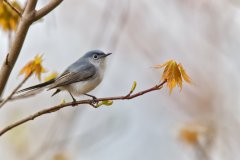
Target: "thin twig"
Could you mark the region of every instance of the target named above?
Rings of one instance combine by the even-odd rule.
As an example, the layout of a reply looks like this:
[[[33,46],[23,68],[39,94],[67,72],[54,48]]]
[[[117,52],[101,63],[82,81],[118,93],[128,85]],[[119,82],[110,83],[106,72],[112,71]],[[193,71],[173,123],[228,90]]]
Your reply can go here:
[[[121,39],[122,34],[124,31],[127,25],[128,21],[130,17],[131,1],[126,0],[125,3],[121,3],[123,4],[123,7],[121,11],[120,12],[120,16],[118,18],[119,20],[114,31],[113,32],[113,33],[110,38],[109,42],[109,46],[110,46],[112,51],[116,50]]]
[[[12,96],[16,93],[19,88],[21,88],[21,87],[29,78],[32,74],[31,72],[30,74],[25,77],[16,87],[15,89],[14,87],[14,89],[8,97],[6,98],[1,102],[0,103],[0,108],[2,108],[10,99],[11,101]]]
[[[19,17],[22,17],[22,13],[9,2],[6,0],[3,1],[13,10],[17,13]]]
[[[39,10],[35,12],[35,17],[34,21],[37,21],[38,20],[47,14],[60,4],[63,0],[51,0],[48,4]]]
[[[203,146],[198,142],[194,145],[194,146],[196,157],[197,160],[209,160],[209,156],[207,151],[205,147]]]
[[[88,100],[83,100],[79,101],[71,102],[58,105],[39,111],[16,122],[9,125],[1,130],[0,131],[0,136],[1,136],[12,129],[27,122],[43,115],[58,111],[59,110],[66,107],[70,106],[74,107],[80,104],[87,104],[91,105],[93,104],[93,100],[91,99],[86,99]],[[99,101],[114,100],[129,100],[147,93],[161,89],[162,87],[167,81],[165,80],[160,84],[153,87],[136,93],[131,95],[127,94],[126,96],[119,96],[113,97],[99,98],[95,100]]]

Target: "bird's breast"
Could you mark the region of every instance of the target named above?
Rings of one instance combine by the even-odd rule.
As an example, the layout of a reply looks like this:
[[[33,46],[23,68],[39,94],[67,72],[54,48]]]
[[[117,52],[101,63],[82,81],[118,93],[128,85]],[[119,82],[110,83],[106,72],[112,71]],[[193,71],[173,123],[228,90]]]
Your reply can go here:
[[[67,86],[66,87],[65,89],[72,93],[73,95],[78,96],[89,92],[94,89],[99,85],[103,78],[103,74],[99,72],[99,75],[95,76],[96,77],[91,78],[88,80],[74,83]]]

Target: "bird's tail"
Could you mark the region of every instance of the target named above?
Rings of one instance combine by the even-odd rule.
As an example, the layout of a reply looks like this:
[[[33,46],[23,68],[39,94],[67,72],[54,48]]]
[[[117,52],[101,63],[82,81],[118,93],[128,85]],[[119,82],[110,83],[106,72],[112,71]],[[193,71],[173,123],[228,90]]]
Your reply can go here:
[[[55,79],[51,79],[53,80],[50,80],[46,82],[35,85],[21,90],[17,91],[15,96],[14,96],[10,99],[12,100],[20,99],[32,96],[37,94],[44,90],[46,86],[47,87],[49,85],[50,85],[55,82]]]
[[[50,85],[55,82],[55,79],[53,79],[46,82],[42,83],[41,83],[37,85],[32,86],[21,90],[17,91],[14,96],[9,99],[10,101],[20,99],[25,98],[36,95],[37,94],[44,90],[48,85]],[[0,99],[0,103],[4,101],[6,99]]]
[[[46,82],[35,85],[24,89],[20,90],[16,92],[17,94],[28,91],[31,91],[45,87],[55,82],[55,79],[51,79],[53,80],[50,80]]]

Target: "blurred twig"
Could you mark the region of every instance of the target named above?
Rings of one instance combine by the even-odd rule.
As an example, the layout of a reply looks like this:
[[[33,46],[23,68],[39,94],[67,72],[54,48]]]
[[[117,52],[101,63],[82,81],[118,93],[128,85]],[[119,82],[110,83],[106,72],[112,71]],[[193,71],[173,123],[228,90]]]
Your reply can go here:
[[[94,46],[101,46],[101,45],[104,40],[103,36],[104,37],[108,31],[109,25],[111,21],[111,17],[113,16],[113,13],[111,13],[116,11],[113,9],[116,5],[116,0],[112,0],[110,1],[106,1],[105,4],[103,12],[100,19],[99,20],[99,24],[95,26],[97,26],[97,31],[95,35],[94,33],[94,36],[92,44]],[[110,11],[109,8],[112,8]]]
[[[205,147],[198,143],[194,145],[196,146],[194,147],[197,160],[209,160],[208,152],[207,152]]]
[[[0,136],[1,136],[12,129],[29,121],[41,116],[45,114],[49,114],[50,113],[55,112],[63,108],[71,106],[76,106],[80,104],[88,104],[94,107],[96,107],[95,102],[105,101],[112,100],[127,100],[132,99],[147,93],[161,89],[162,87],[167,81],[166,80],[161,83],[150,88],[139,92],[134,94],[128,94],[124,96],[108,97],[104,98],[90,99],[78,101],[66,103],[62,104],[39,111],[34,114],[29,116],[14,123],[0,130]]]
[[[72,112],[68,115],[69,119],[67,120],[63,119],[61,116],[57,116],[56,118],[51,125],[48,130],[46,136],[44,136],[44,138],[41,142],[41,143],[35,152],[27,156],[26,160],[34,160],[41,159],[47,151],[51,150],[56,149],[56,147],[62,148],[66,147],[69,143],[66,141],[69,140],[70,140],[69,135],[73,129],[75,120],[76,120],[77,115],[79,115],[79,110],[72,110]],[[61,145],[53,145],[56,143],[55,141],[58,135],[63,135],[67,140],[64,142],[66,143],[61,143]],[[62,128],[61,132],[59,132],[59,127],[61,127]],[[58,123],[62,121],[63,122],[64,120],[64,123]]]
[[[10,3],[6,0],[3,1],[13,10],[17,13],[19,17],[22,17],[22,15],[21,11],[20,11]]]
[[[21,88],[21,87],[29,78],[32,74],[31,72],[30,74],[25,77],[17,86],[14,90],[13,88],[13,90],[8,97],[3,100],[2,99],[2,103],[0,99],[0,107],[1,109],[4,105],[5,104],[10,100],[11,100],[12,96],[16,93],[19,88]]]
[[[119,19],[118,24],[117,23],[116,28],[110,38],[109,43],[112,49],[110,50],[114,50],[116,49],[121,37],[124,30],[127,24],[128,20],[130,16],[130,10],[131,6],[130,5],[130,1],[125,1],[125,3],[121,11],[121,13],[118,19]]]

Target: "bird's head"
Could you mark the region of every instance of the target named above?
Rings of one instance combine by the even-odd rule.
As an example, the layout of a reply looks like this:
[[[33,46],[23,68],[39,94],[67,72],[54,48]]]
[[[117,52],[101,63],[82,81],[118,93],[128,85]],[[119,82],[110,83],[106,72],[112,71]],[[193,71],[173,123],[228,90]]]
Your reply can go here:
[[[88,60],[90,62],[96,66],[100,66],[105,65],[105,61],[107,56],[111,55],[113,53],[107,53],[107,54],[99,50],[94,50],[87,52],[83,57],[83,58]]]

